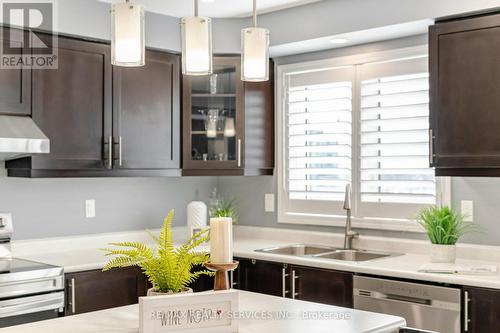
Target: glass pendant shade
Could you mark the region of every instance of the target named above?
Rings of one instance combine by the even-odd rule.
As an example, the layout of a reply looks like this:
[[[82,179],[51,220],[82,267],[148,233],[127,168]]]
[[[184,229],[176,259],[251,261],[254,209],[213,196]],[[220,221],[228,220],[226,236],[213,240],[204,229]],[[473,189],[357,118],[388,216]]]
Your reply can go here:
[[[141,66],[145,66],[145,29],[144,10],[143,6],[127,3],[112,4],[112,64],[118,66],[124,66],[128,67]]]
[[[244,81],[267,81],[269,78],[269,31],[264,28],[253,27],[249,28],[243,29],[241,34],[242,54],[242,64],[241,79]]]
[[[182,35],[182,73],[185,75],[210,75],[212,72],[212,46],[211,23],[211,18],[203,17],[193,16],[195,17],[185,17],[181,19]]]

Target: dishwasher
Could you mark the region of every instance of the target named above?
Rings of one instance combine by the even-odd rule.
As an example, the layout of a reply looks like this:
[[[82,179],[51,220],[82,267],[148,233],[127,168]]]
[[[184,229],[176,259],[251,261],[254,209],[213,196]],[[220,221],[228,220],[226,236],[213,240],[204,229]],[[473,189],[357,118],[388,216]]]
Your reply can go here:
[[[353,286],[354,298],[354,308],[356,309],[399,316],[405,318],[408,326],[418,329],[433,331],[443,333],[461,333],[461,288],[445,287],[385,279],[360,276],[354,276]]]

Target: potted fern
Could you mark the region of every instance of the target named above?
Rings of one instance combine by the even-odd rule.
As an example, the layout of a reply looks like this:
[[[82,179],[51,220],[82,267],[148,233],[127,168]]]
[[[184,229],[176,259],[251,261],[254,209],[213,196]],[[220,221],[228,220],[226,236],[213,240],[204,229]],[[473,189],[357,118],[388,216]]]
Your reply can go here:
[[[419,222],[425,230],[431,242],[431,262],[438,263],[454,263],[456,259],[456,242],[464,235],[476,231],[475,225],[469,222],[465,222],[463,216],[455,212],[450,208],[446,206],[440,207],[434,206],[421,211],[418,217]]]
[[[171,210],[165,219],[159,236],[151,235],[153,239],[157,244],[157,249],[153,249],[142,243],[138,242],[131,242],[111,243],[115,248],[101,249],[106,252],[106,256],[114,256],[104,267],[103,271],[118,268],[137,266],[141,268],[147,276],[153,287],[148,290],[148,296],[193,292],[188,286],[202,275],[214,275],[209,270],[193,271],[193,267],[197,267],[205,264],[209,259],[209,253],[196,251],[196,248],[209,240],[208,228],[195,234],[183,245],[175,248],[172,237],[172,222],[175,212]]]

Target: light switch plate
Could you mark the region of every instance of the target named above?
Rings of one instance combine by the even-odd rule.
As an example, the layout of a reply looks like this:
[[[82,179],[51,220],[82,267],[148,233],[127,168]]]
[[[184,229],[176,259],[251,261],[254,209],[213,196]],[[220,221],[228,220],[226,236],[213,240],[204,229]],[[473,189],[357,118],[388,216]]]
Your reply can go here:
[[[265,212],[274,212],[275,210],[275,197],[274,193],[266,193],[265,196]]]
[[[95,218],[96,216],[95,204],[95,200],[93,199],[87,199],[89,200],[85,200],[85,217],[88,218]]]
[[[461,203],[461,213],[464,217],[464,221],[469,222],[473,222],[474,213],[473,208],[473,201],[469,200],[462,200]]]

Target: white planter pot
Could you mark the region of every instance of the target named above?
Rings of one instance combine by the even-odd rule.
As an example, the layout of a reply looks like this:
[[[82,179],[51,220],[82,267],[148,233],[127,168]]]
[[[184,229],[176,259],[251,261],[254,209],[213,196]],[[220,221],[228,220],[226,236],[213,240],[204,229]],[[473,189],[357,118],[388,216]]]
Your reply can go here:
[[[454,263],[456,259],[456,245],[447,245],[431,244],[431,262],[436,263]]]
[[[169,295],[184,294],[193,293],[193,291],[191,288],[187,288],[186,290],[176,293],[170,291],[166,293],[158,292],[153,289],[153,288],[149,288],[147,292],[147,296],[162,296]]]

